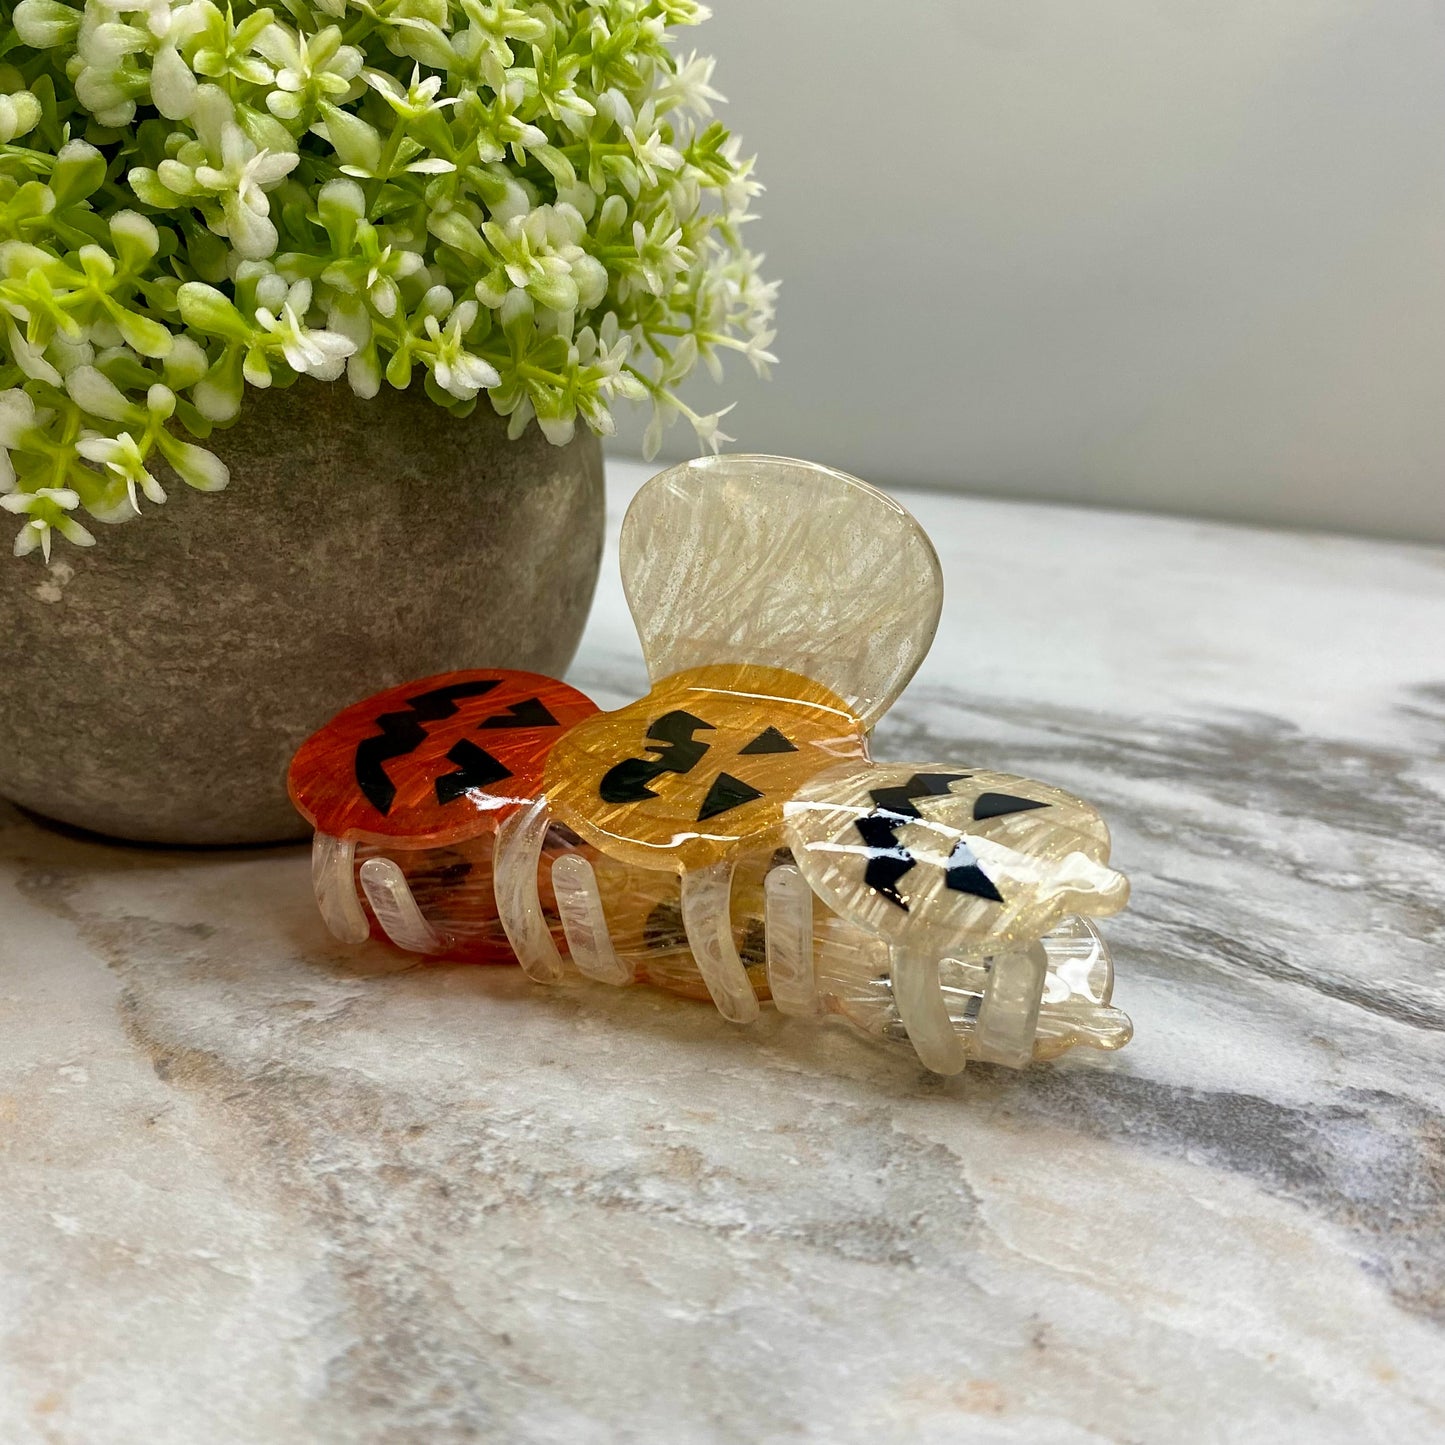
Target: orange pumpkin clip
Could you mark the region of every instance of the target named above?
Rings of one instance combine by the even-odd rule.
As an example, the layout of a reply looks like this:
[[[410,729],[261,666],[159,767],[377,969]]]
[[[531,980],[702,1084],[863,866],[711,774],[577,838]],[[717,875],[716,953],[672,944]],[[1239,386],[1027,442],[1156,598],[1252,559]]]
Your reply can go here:
[[[569,728],[598,710],[588,697],[565,683],[532,673],[502,670],[474,670],[446,674],[388,690],[345,710],[303,744],[290,765],[288,784],[294,805],[317,831],[313,845],[313,884],[322,913],[335,937],[356,944],[376,932],[412,952],[478,961],[512,962],[513,954],[496,912],[491,880],[495,836],[502,822],[537,796],[551,747]]]

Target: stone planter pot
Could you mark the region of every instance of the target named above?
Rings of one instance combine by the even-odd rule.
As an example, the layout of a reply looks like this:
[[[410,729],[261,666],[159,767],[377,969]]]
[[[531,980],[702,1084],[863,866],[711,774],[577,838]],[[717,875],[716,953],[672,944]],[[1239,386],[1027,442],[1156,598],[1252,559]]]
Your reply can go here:
[[[287,801],[283,776],[298,743],[340,708],[376,690],[453,668],[501,665],[560,675],[573,657],[593,595],[602,549],[604,494],[600,446],[590,433],[556,449],[533,426],[515,443],[485,403],[466,421],[455,420],[415,389],[360,402],[345,385],[304,380],[288,390],[250,394],[238,424],[209,443],[232,470],[229,490],[205,497],[168,478],[169,502],[138,521],[97,530],[98,546],[85,552],[59,544],[51,565],[0,555],[0,794],[51,819],[120,838],[174,844],[250,844],[303,837],[307,831]]]

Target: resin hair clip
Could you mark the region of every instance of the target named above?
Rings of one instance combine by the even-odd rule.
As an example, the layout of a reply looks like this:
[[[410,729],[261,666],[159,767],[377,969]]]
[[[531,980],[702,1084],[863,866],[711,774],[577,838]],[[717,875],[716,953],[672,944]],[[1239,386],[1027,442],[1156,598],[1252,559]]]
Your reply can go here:
[[[288,773],[292,802],[315,829],[311,873],[318,906],[332,935],[355,945],[378,933],[409,952],[477,962],[516,961],[498,917],[493,886],[494,845],[500,825],[540,796],[548,753],[569,727],[599,711],[587,697],[564,683],[529,672],[478,670],[452,673],[393,688],[345,710],[299,748]]]
[[[804,461],[724,456],[686,464],[656,477],[637,494],[623,524],[620,568],[653,685],[645,698],[607,714],[567,685],[530,674],[486,671],[453,674],[393,690],[347,710],[301,748],[291,768],[292,799],[317,830],[312,870],[319,904],[332,933],[350,943],[378,933],[406,950],[441,958],[518,962],[537,983],[561,982],[568,958],[585,977],[616,985],[644,982],[712,1002],[732,1022],[755,1020],[765,999],[792,1016],[844,1019],[872,1036],[909,1041],[929,1069],[955,1074],[972,1058],[1019,1067],[1079,1044],[1116,1049],[1131,1037],[1128,1018],[1110,1005],[1113,966],[1091,918],[1123,908],[1129,885],[1108,866],[1109,831],[1089,805],[1053,787],[1004,774],[941,764],[874,764],[866,739],[926,655],[942,608],[937,557],[918,523],[896,502],[856,479]]]

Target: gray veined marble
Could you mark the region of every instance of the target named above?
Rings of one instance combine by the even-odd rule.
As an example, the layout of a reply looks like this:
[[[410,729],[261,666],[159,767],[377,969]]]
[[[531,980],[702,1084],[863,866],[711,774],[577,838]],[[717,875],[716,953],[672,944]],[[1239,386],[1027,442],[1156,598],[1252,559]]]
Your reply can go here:
[[[188,854],[116,849],[0,813],[0,1439],[11,1445],[458,1445],[462,1442],[1418,1442],[1445,1438],[1445,554],[1439,550],[921,495],[909,499],[940,547],[950,592],[933,657],[879,732],[879,756],[952,757],[1046,777],[1104,806],[1135,901],[1109,929],[1136,1041],[1118,1056],[1079,1055],[1019,1074],[979,1067],[946,1084],[845,1034],[771,1016],[749,1031],[647,990],[538,992],[513,969],[417,968],[379,948],[349,954],[322,933],[300,851]],[[611,705],[643,688],[637,644],[616,588],[615,557],[573,680]],[[614,470],[613,533],[637,470]]]

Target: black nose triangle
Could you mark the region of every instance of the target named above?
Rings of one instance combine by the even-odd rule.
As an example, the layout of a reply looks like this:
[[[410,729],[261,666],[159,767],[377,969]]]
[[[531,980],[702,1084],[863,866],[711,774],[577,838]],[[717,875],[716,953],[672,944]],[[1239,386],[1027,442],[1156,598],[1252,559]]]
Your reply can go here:
[[[960,838],[949,858],[945,873],[945,885],[949,890],[1002,904],[1004,900],[993,882],[978,865],[978,861],[966,838]]]
[[[974,803],[973,814],[974,821],[981,821],[1025,811],[1048,807],[1048,803],[1022,798],[1007,794],[994,792],[985,792],[978,795]]]
[[[483,789],[514,775],[489,752],[464,738],[447,753],[447,759],[457,765],[457,771],[438,776],[433,784],[438,803],[445,805],[455,802],[473,789]]]
[[[713,783],[699,811],[698,822],[704,821],[763,796],[761,792],[744,782],[724,772],[719,774]]]

